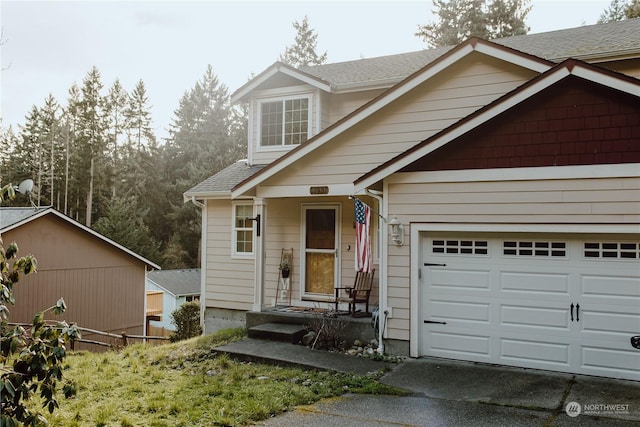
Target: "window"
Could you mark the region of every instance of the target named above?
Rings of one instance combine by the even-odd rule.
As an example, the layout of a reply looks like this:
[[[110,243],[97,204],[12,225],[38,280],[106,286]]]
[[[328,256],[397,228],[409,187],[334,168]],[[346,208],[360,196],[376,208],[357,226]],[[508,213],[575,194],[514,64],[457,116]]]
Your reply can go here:
[[[234,225],[233,236],[234,254],[247,255],[253,254],[253,227],[254,222],[252,219],[253,215],[253,205],[249,204],[236,204],[234,207]]]
[[[186,302],[190,302],[199,301],[199,296],[195,295],[189,295],[191,296],[186,296],[185,299]]]
[[[584,245],[584,256],[588,258],[608,258],[631,259],[636,259],[640,258],[640,243],[624,242],[586,242]]]
[[[434,240],[432,243],[432,251],[436,254],[449,254],[472,255],[488,255],[488,241],[462,240]]]
[[[309,98],[295,98],[261,103],[261,128],[260,147],[276,147],[294,145],[298,145],[306,141],[308,137],[309,123]]]
[[[503,241],[503,255],[514,256],[555,257],[566,257],[566,242],[528,241]]]

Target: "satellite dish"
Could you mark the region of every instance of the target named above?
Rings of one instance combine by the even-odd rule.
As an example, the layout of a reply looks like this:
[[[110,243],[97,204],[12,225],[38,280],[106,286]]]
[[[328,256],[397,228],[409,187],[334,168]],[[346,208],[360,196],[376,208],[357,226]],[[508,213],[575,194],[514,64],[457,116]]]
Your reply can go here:
[[[24,194],[31,193],[33,189],[34,185],[34,181],[31,179],[27,179],[23,181],[22,181],[17,188],[17,191],[22,194]]]

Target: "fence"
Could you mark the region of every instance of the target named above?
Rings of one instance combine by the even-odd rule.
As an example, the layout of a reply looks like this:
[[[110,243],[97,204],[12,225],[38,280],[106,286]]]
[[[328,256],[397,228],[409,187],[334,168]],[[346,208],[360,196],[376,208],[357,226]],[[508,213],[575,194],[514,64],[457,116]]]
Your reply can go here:
[[[96,330],[88,328],[78,327],[82,337],[83,336],[97,336],[105,339],[102,341],[96,339],[82,338],[76,340],[72,340],[70,344],[72,350],[76,350],[76,343],[83,343],[100,348],[104,348],[115,349],[125,347],[131,344],[142,342],[149,343],[154,342],[169,341],[169,338],[165,336],[156,336],[130,335],[125,331],[118,334]],[[7,325],[16,326],[21,326],[28,329],[32,324],[11,323]]]

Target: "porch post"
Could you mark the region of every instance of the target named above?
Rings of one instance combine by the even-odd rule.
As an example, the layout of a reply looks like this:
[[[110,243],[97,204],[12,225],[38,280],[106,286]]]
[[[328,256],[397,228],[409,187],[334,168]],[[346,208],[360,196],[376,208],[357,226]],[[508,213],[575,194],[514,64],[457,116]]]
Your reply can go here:
[[[256,218],[259,215],[260,220],[255,222],[254,243],[255,265],[254,292],[254,299],[252,311],[262,311],[264,305],[263,301],[264,295],[264,260],[265,256],[264,249],[264,241],[266,236],[267,226],[267,217],[266,200],[257,196],[254,200],[254,214]],[[260,230],[259,237],[257,230]]]

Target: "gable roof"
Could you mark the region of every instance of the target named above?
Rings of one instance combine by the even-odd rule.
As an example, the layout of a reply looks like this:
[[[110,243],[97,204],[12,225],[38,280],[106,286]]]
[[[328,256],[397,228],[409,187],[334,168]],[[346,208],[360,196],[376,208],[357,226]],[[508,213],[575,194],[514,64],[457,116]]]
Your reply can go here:
[[[640,80],[595,66],[573,59],[568,59],[557,65],[551,69],[461,120],[369,172],[358,179],[354,183],[356,192],[360,191],[394,173],[490,120],[502,113],[507,111],[552,85],[570,76],[579,77],[640,98]]]
[[[30,222],[47,215],[52,215],[62,220],[86,233],[135,258],[153,269],[160,269],[159,266],[127,248],[74,220],[51,207],[20,208],[16,207],[0,207],[0,234],[4,233],[22,226]]]
[[[232,96],[233,102],[246,97],[252,91],[280,72],[316,87],[335,93],[362,88],[379,88],[392,86],[454,48],[454,45],[437,48],[364,59],[312,66],[302,66],[297,69],[281,62],[276,63],[237,90]],[[554,62],[559,62],[569,58],[588,60],[597,59],[598,62],[624,58],[630,55],[635,56],[640,52],[640,18],[615,22],[591,25],[534,34],[493,39],[493,43],[500,45]]]
[[[199,295],[201,291],[201,269],[173,269],[171,270],[152,271],[147,274],[147,280],[164,289],[171,294],[177,297],[191,295]]]
[[[232,198],[240,197],[264,180],[274,175],[292,163],[303,157],[384,107],[468,55],[477,52],[512,63],[541,73],[554,66],[551,62],[489,42],[476,38],[472,38],[450,50],[383,93],[354,111],[297,147],[263,168],[258,172],[239,183],[232,190]]]

